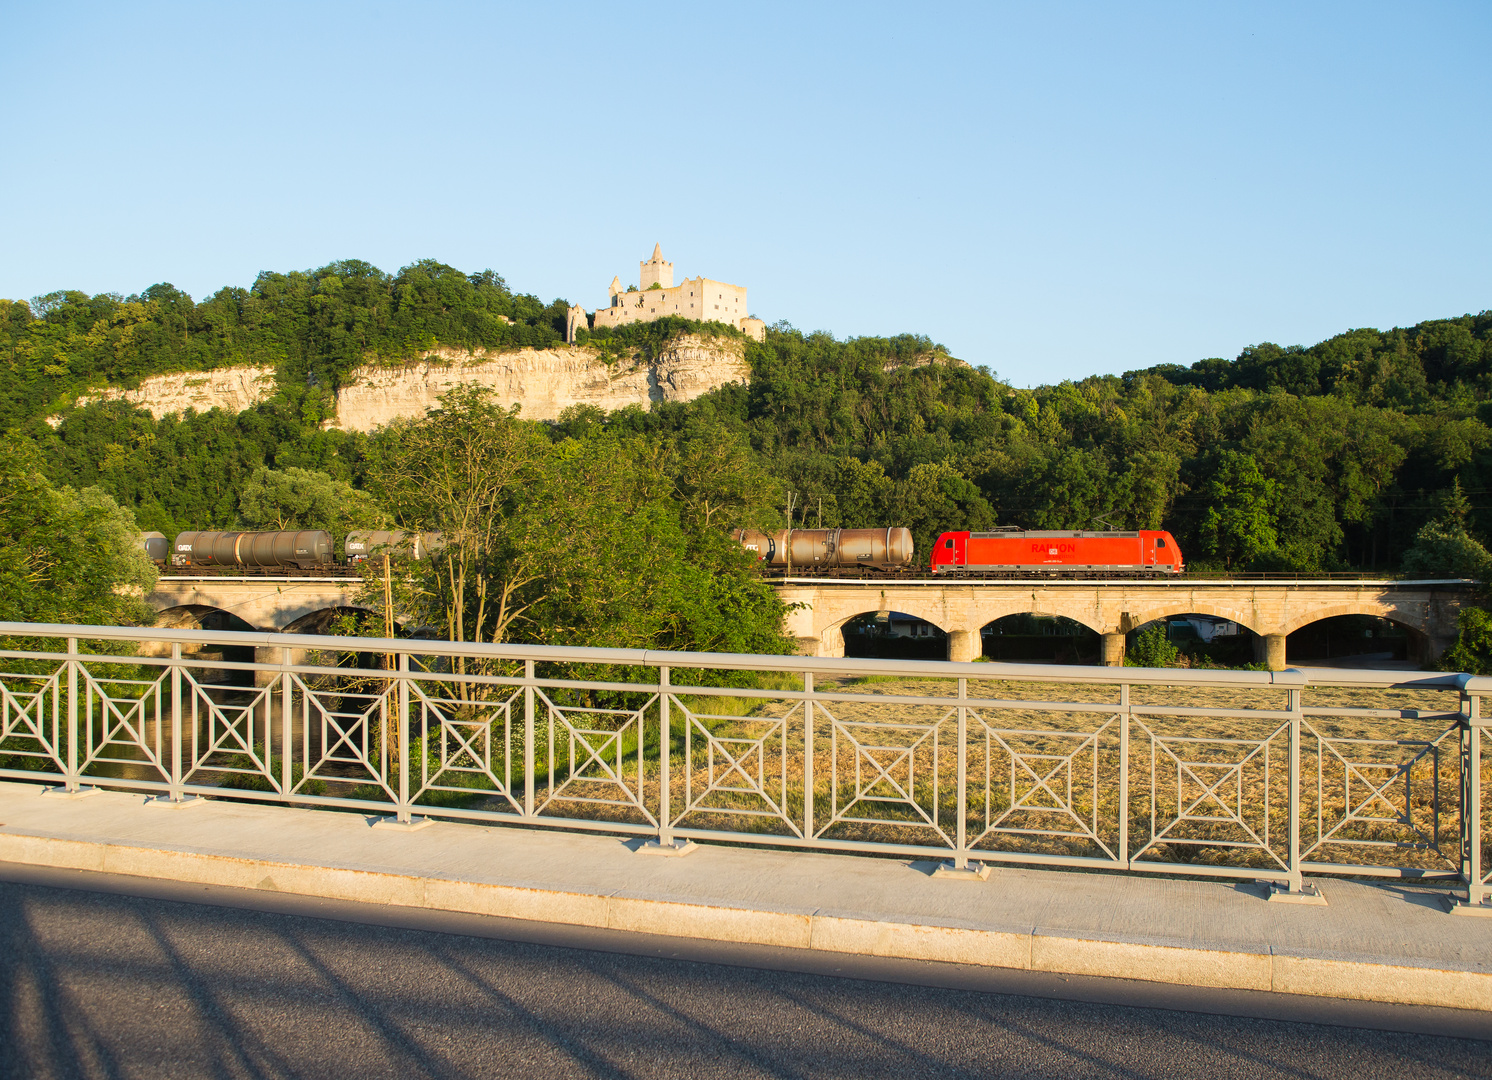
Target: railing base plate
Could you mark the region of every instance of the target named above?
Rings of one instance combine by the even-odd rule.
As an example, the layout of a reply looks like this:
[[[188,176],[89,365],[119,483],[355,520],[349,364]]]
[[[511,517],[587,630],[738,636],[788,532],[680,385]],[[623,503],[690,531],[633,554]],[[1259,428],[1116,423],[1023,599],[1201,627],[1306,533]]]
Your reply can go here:
[[[962,880],[988,880],[992,868],[987,864],[970,860],[964,868],[957,868],[952,860],[947,860],[939,863],[931,876],[935,878]]]
[[[1464,900],[1457,899],[1452,901],[1450,908],[1450,913],[1456,915],[1492,917],[1492,902],[1485,901],[1474,904]]]
[[[1272,902],[1320,906],[1327,906],[1327,900],[1318,886],[1305,884],[1299,892],[1291,891],[1285,883],[1270,881],[1265,883],[1268,890],[1267,899]]]
[[[152,807],[164,809],[182,809],[206,804],[208,800],[199,796],[187,796],[179,800],[173,800],[167,795],[147,798],[145,805]]]
[[[636,848],[636,853],[650,855],[673,857],[686,855],[698,849],[699,845],[691,840],[677,840],[670,844],[661,844],[655,839],[651,839]]]
[[[379,818],[372,823],[372,828],[377,829],[410,832],[419,830],[434,824],[434,819],[416,816],[407,822],[400,822],[396,816],[387,816]]]
[[[41,793],[42,797],[55,798],[78,799],[102,793],[99,787],[84,786],[75,791],[69,791],[64,787],[46,787]]]

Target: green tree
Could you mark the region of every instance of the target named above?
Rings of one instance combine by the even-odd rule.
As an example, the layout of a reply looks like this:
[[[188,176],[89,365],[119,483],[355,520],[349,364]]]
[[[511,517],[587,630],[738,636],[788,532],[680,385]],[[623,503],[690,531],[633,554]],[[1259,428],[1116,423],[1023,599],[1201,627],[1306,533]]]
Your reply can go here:
[[[479,642],[508,641],[514,623],[538,600],[547,557],[561,540],[547,525],[545,510],[532,495],[543,486],[549,442],[536,425],[519,420],[516,410],[495,406],[488,391],[465,384],[442,397],[438,407],[419,420],[396,421],[383,431],[373,448],[373,487],[401,526],[416,531],[441,531],[443,546],[431,558],[415,565],[414,586],[404,603],[416,624],[437,627],[448,640]]]
[[[345,480],[338,480],[322,472],[294,467],[278,470],[262,466],[252,473],[244,484],[239,499],[239,520],[243,527],[252,530],[325,529],[341,537],[350,529],[380,528],[387,523],[387,514],[370,495],[356,489]]]
[[[432,559],[411,565],[400,604],[416,622],[436,627],[452,640],[521,641],[564,645],[770,652],[791,648],[782,633],[783,605],[771,588],[754,573],[744,552],[725,538],[719,519],[728,504],[679,498],[672,441],[588,424],[580,434],[552,444],[543,427],[493,405],[485,391],[461,387],[423,418],[393,425],[375,442],[371,461],[376,486],[405,528],[441,530],[444,546]],[[694,476],[689,498],[704,490],[705,477]]]
[[[0,621],[77,623],[95,625],[149,625],[155,616],[143,598],[155,586],[156,569],[144,553],[132,514],[99,489],[54,488],[41,474],[38,456],[28,443],[7,439],[0,447]]]
[[[1134,645],[1125,651],[1124,666],[1161,668],[1175,666],[1179,660],[1180,652],[1168,639],[1166,627],[1163,622],[1155,622],[1136,633]]]
[[[1406,575],[1424,578],[1467,578],[1481,582],[1492,582],[1492,555],[1457,522],[1452,519],[1427,522],[1416,535],[1414,544],[1404,556],[1401,568]]]
[[[1219,452],[1216,470],[1203,491],[1210,503],[1205,512],[1199,532],[1204,551],[1221,559],[1225,567],[1241,566],[1276,548],[1277,534],[1269,511],[1275,490],[1275,483],[1263,475],[1253,456],[1229,450]]]
[[[1456,641],[1438,661],[1437,666],[1442,670],[1481,675],[1492,674],[1492,614],[1480,607],[1463,608],[1458,617],[1458,636]]]
[[[891,521],[911,529],[915,552],[929,552],[939,533],[949,530],[983,531],[993,528],[996,522],[996,513],[975,485],[946,462],[920,464],[911,469],[906,480],[895,486],[890,503]]]

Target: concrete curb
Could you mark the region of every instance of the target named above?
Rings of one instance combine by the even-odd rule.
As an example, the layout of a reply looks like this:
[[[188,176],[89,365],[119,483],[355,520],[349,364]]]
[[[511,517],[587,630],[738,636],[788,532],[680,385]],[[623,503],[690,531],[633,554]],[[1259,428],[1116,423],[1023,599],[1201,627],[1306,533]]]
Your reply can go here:
[[[101,841],[72,840],[20,832],[0,833],[0,861],[291,894],[714,941],[735,942],[902,959],[956,963],[1059,974],[1135,979],[1162,983],[1492,1011],[1492,973],[1265,952],[1224,951],[1131,941],[1098,940],[1085,935],[890,921],[815,910],[769,910],[592,892],[575,892],[333,866],[273,861]]]

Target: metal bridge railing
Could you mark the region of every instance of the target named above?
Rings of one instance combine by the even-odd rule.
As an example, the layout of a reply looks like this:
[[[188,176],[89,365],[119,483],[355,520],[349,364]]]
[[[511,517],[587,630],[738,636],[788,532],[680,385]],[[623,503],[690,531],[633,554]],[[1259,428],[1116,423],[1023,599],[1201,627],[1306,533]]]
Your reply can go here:
[[[0,777],[53,783],[61,795],[106,787],[151,792],[159,804],[181,806],[205,796],[362,810],[410,828],[437,818],[596,830],[645,838],[654,850],[680,850],[699,839],[939,859],[951,875],[976,874],[992,861],[1263,879],[1290,896],[1311,893],[1306,874],[1339,873],[1461,880],[1471,905],[1492,903],[1492,865],[1482,824],[1492,787],[1481,745],[1492,678],[1326,669],[1250,672],[773,657],[265,634],[0,623]]]

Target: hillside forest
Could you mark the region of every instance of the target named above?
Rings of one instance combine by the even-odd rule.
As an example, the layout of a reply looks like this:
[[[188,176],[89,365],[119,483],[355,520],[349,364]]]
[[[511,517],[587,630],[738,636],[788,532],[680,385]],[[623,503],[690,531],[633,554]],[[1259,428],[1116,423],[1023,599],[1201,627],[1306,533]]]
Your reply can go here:
[[[339,385],[361,363],[403,364],[434,347],[505,349],[560,343],[567,303],[517,294],[493,271],[469,274],[427,259],[390,275],[354,259],[307,272],[261,274],[250,288],[225,288],[198,302],[166,283],[129,297],[60,291],[28,301],[0,301],[0,344],[6,372],[0,415],[10,445],[54,491],[105,495],[143,529],[303,526],[346,528],[350,513],[415,527],[435,527],[444,510],[409,490],[411,448],[437,428],[456,439],[462,421],[508,432],[500,450],[531,471],[491,494],[512,532],[488,539],[483,558],[508,565],[545,530],[632,529],[631,538],[596,556],[609,566],[657,557],[669,600],[637,623],[644,638],[684,646],[724,639],[701,610],[684,613],[682,597],[707,587],[684,570],[704,566],[733,601],[761,615],[736,647],[773,649],[772,610],[720,536],[740,524],[796,525],[911,527],[921,560],[938,531],[1013,526],[1042,529],[1170,529],[1192,568],[1231,572],[1485,573],[1492,521],[1492,312],[1429,320],[1407,328],[1349,330],[1314,345],[1253,344],[1232,359],[1208,358],[1024,390],[957,359],[924,335],[840,339],[779,324],[744,347],[753,378],[689,402],[605,413],[577,407],[552,424],[532,423],[478,394],[463,394],[435,417],[365,435],[323,429]],[[121,402],[71,405],[86,388],[241,363],[273,365],[278,391],[256,409],[155,418]],[[522,609],[496,633],[526,640],[611,641],[628,619],[603,596],[563,599],[575,581],[514,585],[509,606]],[[669,320],[582,337],[610,352],[648,353],[674,333],[735,331]],[[265,498],[297,476],[304,492],[337,484],[335,497]]]

